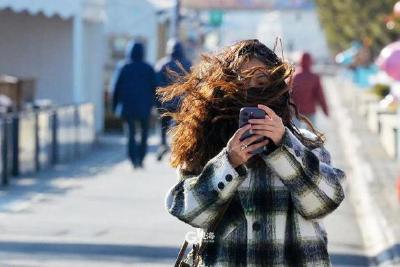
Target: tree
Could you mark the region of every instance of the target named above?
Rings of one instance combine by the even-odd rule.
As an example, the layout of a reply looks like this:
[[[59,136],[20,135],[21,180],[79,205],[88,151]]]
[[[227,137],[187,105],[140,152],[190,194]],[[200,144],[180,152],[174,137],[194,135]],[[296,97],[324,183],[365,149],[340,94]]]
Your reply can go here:
[[[371,46],[372,55],[376,55],[384,46],[400,37],[400,30],[389,30],[386,26],[386,18],[392,13],[394,4],[399,0],[316,0],[317,10],[321,24],[324,29],[327,40],[331,51],[335,54],[350,47],[352,41],[368,42]]]

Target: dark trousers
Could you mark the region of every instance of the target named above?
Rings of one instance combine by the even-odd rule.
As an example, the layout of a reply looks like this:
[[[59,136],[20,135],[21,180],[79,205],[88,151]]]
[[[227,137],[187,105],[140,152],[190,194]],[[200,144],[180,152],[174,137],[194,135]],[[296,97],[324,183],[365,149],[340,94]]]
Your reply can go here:
[[[162,116],[161,119],[161,145],[167,145],[166,134],[172,119],[170,116]]]
[[[131,118],[126,120],[127,129],[128,135],[128,156],[134,166],[141,165],[146,155],[147,151],[148,144],[147,143],[149,127],[149,117],[145,118]],[[140,140],[137,141],[135,137],[137,129],[137,124],[140,125]]]

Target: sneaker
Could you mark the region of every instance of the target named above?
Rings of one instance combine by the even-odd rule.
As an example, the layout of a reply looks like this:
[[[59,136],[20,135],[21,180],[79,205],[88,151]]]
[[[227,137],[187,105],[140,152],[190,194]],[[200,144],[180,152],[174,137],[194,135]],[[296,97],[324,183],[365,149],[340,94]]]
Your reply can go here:
[[[144,167],[143,162],[142,161],[138,163],[138,168],[139,168],[143,169]]]

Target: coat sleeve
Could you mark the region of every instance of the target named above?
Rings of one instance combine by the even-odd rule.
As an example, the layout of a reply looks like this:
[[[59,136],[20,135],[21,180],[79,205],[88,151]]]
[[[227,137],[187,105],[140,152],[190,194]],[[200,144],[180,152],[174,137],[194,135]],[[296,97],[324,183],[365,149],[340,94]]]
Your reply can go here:
[[[163,61],[158,62],[157,66],[156,67],[156,81],[157,87],[163,87],[167,86],[167,84],[165,70],[164,64],[160,64],[165,61],[161,60]],[[157,95],[156,100],[156,107],[160,109],[162,108],[162,104],[160,99]]]
[[[157,89],[157,76],[155,71],[151,66],[150,69],[150,79],[152,95],[152,106],[156,106],[157,108],[156,87]]]
[[[291,193],[292,199],[297,210],[305,219],[311,220],[323,218],[337,208],[344,198],[343,182],[345,178],[345,173],[341,170],[332,166],[329,152],[322,146],[311,150],[304,145],[287,127],[283,137],[282,143],[279,147],[269,154],[263,152],[262,156],[267,165],[280,177],[282,181]],[[307,131],[310,135],[312,133]]]
[[[208,161],[199,175],[183,175],[180,168],[177,169],[178,177],[178,181],[168,192],[166,196],[165,203],[168,212],[182,221],[195,227],[204,228],[208,228],[210,224],[214,219],[223,206],[234,194],[239,185],[245,180],[248,170],[244,165],[234,168],[230,163],[227,157],[226,146],[216,156]]]
[[[111,80],[111,84],[110,86],[113,93],[112,98],[112,110],[115,111],[117,104],[121,101],[120,97],[121,99],[120,93],[121,95],[121,87],[123,71],[124,68],[122,64],[120,62],[117,66],[116,70],[114,71],[113,76]]]

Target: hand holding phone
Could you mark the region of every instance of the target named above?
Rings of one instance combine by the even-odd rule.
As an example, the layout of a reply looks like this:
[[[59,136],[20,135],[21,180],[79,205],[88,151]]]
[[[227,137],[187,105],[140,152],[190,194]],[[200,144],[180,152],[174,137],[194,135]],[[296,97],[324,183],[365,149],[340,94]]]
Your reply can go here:
[[[249,119],[264,119],[266,115],[265,111],[259,108],[255,107],[244,107],[240,110],[239,117],[239,127],[242,127],[247,124]],[[241,135],[240,141],[244,140],[245,139],[254,135],[255,134],[251,134],[249,130],[246,130],[242,136]],[[264,149],[264,147],[259,147],[251,153],[256,154],[261,153]],[[259,138],[254,142],[252,144],[258,143],[263,141],[267,138],[263,136]]]
[[[250,124],[247,124],[237,130],[230,139],[227,144],[227,153],[228,159],[232,166],[235,168],[242,164],[246,163],[254,154],[252,151],[257,150],[255,149],[261,148],[268,144],[269,140],[265,139],[259,143],[254,143],[259,137],[257,134],[247,138],[245,141],[240,141],[240,139],[246,130],[250,130],[251,126]],[[247,147],[243,148],[243,143],[246,143]]]

